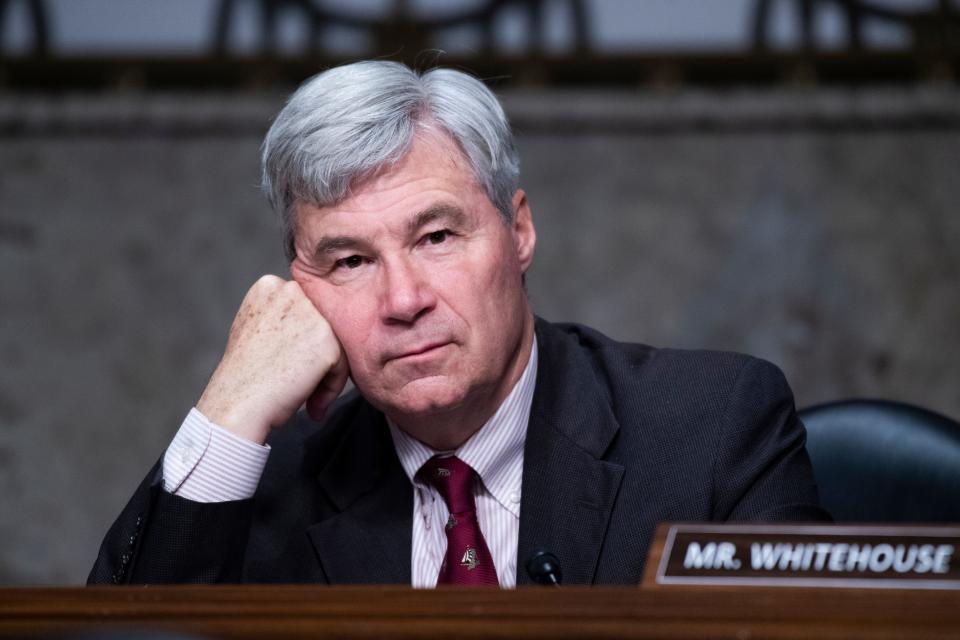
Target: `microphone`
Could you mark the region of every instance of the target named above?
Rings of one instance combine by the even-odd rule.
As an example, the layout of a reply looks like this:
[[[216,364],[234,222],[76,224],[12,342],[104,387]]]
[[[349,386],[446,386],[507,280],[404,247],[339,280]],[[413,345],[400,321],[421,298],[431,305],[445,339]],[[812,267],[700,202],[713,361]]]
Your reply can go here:
[[[551,553],[543,549],[538,549],[529,557],[526,563],[526,569],[530,578],[536,583],[544,585],[548,585],[559,586],[562,581],[562,571],[558,559]]]

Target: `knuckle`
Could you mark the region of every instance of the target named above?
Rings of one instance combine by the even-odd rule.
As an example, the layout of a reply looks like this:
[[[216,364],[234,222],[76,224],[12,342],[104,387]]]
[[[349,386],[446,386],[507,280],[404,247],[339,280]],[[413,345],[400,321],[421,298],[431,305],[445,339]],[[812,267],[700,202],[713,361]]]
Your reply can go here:
[[[254,290],[260,290],[269,292],[281,287],[284,282],[281,278],[271,274],[267,274],[260,277],[256,282],[253,287]]]
[[[293,280],[288,281],[284,281],[282,285],[282,289],[284,294],[288,296],[295,297],[303,297],[303,293],[302,290],[297,282]]]
[[[335,334],[332,327],[323,315],[316,311],[314,317],[317,332],[323,342],[329,344],[339,345]]]

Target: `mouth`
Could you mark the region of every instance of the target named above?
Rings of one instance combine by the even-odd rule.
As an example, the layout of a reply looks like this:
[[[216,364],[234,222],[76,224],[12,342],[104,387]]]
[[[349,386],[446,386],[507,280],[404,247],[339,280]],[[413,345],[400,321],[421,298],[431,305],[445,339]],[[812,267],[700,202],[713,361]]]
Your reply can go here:
[[[420,357],[425,357],[430,355],[435,352],[451,343],[444,341],[438,341],[411,348],[399,353],[392,354],[387,358],[387,362],[396,360],[413,359]]]

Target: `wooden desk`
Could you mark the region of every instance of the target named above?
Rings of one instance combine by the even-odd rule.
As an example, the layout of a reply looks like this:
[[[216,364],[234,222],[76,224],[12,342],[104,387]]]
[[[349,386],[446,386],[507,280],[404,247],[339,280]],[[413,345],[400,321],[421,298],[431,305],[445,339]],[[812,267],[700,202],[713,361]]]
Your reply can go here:
[[[960,638],[960,592],[932,590],[754,588],[707,587],[591,588],[530,588],[513,591],[452,589],[429,591],[395,587],[257,586],[185,586],[34,588],[0,589],[0,637],[29,637],[102,628],[166,629],[212,638],[551,638]]]

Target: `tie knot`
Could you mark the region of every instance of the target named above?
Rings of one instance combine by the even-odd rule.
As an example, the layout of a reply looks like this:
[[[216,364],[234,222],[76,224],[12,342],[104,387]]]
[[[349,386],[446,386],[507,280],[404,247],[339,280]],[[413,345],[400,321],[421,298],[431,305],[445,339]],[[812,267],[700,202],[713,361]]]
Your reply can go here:
[[[476,473],[472,467],[456,457],[433,457],[422,466],[417,475],[420,479],[436,488],[444,499],[451,513],[462,513],[475,511],[475,504],[473,494],[473,481]]]

